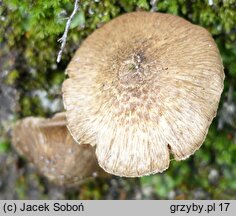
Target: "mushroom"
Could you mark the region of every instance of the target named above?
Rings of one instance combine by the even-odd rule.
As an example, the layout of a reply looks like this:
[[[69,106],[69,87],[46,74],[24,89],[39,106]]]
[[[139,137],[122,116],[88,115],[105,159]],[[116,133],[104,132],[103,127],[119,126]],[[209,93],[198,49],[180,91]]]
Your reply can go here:
[[[62,185],[66,184],[71,185],[80,183],[87,179],[87,178],[100,176],[105,177],[107,175],[98,165],[95,155],[95,149],[89,145],[77,145],[66,128],[66,123],[65,113],[59,113],[51,119],[38,118],[34,117],[28,117],[18,122],[13,129],[13,145],[18,152],[30,161],[38,168],[41,173],[54,183]]]
[[[168,14],[145,12],[134,12],[117,17],[94,32],[84,41],[67,67],[68,79],[64,81],[62,90],[69,130],[75,140],[79,143],[88,143],[96,146],[96,153],[99,165],[106,171],[119,176],[136,177],[162,172],[168,168],[171,155],[178,161],[186,159],[196,151],[203,143],[211,123],[216,114],[223,87],[224,74],[221,58],[217,47],[209,32],[200,26],[194,25],[180,17]]]

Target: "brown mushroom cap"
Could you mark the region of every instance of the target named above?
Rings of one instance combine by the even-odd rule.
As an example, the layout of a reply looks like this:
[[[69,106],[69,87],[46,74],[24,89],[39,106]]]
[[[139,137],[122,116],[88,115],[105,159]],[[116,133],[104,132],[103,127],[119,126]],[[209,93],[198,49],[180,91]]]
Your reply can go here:
[[[135,12],[123,15],[111,21],[90,35],[83,43],[74,56],[67,69],[69,77],[63,84],[63,96],[65,107],[67,111],[68,128],[76,141],[93,145],[97,145],[96,152],[100,166],[109,173],[121,176],[136,177],[164,171],[169,167],[170,153],[178,160],[186,159],[196,151],[204,141],[209,127],[216,113],[223,88],[224,75],[222,62],[216,45],[212,37],[204,28],[194,25],[179,17],[167,14],[144,12]]]
[[[95,149],[89,145],[77,145],[66,128],[66,122],[65,113],[61,113],[56,115],[51,119],[38,118],[34,117],[28,117],[18,122],[13,130],[13,145],[19,153],[25,157],[35,165],[43,175],[55,183],[63,185],[64,184],[77,184],[90,177],[101,176],[106,176],[105,172],[99,167],[95,155]]]

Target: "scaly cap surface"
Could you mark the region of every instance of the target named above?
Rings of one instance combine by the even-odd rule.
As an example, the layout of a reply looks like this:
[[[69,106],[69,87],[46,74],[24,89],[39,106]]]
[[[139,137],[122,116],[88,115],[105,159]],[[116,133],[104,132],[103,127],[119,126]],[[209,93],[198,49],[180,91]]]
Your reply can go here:
[[[209,127],[216,113],[223,87],[224,73],[221,58],[216,45],[210,34],[204,28],[194,25],[179,17],[167,14],[144,12],[136,12],[119,16],[91,34],[82,44],[68,66],[67,71],[69,78],[64,82],[62,91],[65,107],[67,111],[68,127],[75,140],[79,143],[88,143],[92,145],[97,145],[96,153],[100,166],[109,173],[121,176],[136,177],[164,171],[169,166],[170,152],[176,160],[184,160],[198,149],[204,141]]]

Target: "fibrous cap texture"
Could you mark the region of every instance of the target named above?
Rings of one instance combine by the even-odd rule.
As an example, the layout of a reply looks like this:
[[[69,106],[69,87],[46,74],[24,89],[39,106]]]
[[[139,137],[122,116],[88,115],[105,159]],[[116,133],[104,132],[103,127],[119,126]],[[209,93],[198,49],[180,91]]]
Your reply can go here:
[[[18,152],[34,164],[42,174],[55,183],[62,185],[66,184],[69,185],[78,184],[91,177],[98,176],[106,176],[105,172],[99,167],[95,155],[95,149],[89,145],[78,145],[73,139],[66,127],[66,122],[65,113],[59,113],[51,119],[38,118],[34,117],[28,117],[22,120],[18,121],[13,130],[13,145]]]
[[[221,59],[216,45],[208,31],[201,27],[192,24],[182,18],[167,14],[143,12],[135,12],[123,15],[111,21],[90,35],[81,45],[67,68],[68,78],[63,85],[63,96],[65,107],[67,111],[68,127],[75,140],[79,143],[88,143],[96,146],[96,153],[100,166],[108,172],[116,175],[134,177],[146,175],[164,171],[168,168],[171,153],[176,161],[185,159],[195,152],[202,144],[206,136],[209,127],[216,113],[223,87],[224,73]]]

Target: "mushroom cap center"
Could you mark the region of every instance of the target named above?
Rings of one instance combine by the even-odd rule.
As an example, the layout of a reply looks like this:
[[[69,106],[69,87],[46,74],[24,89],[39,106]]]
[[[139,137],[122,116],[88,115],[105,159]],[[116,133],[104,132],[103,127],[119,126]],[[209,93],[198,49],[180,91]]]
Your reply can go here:
[[[127,59],[122,62],[121,63],[120,67],[118,70],[118,79],[121,84],[127,87],[137,86],[138,85],[143,84],[145,80],[148,76],[149,75],[149,71],[145,64],[144,65],[145,58],[143,53],[141,52],[137,52],[133,54]]]

